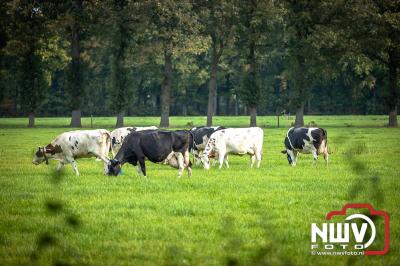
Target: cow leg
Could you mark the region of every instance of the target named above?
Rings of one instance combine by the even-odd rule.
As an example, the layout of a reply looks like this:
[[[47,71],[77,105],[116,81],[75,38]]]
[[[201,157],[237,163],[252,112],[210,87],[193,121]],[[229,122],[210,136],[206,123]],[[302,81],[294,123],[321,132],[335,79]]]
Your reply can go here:
[[[200,165],[201,164],[200,155],[199,157],[199,153],[197,150],[193,152],[194,161],[196,166]]]
[[[224,161],[226,168],[229,168],[228,158],[228,154],[226,154],[224,160]]]
[[[325,147],[323,155],[324,155],[324,159],[327,166],[328,164],[328,158],[329,160],[328,156],[329,157],[328,153],[328,149],[329,148]]]
[[[58,171],[59,171],[63,168],[64,164],[64,162],[62,161],[60,161],[56,169]]]
[[[190,177],[192,173],[191,167],[191,163],[188,149],[186,152],[185,150],[184,157],[184,167],[186,167],[188,172],[188,176]]]
[[[140,166],[142,174],[143,172],[144,177],[146,177],[146,174],[145,161],[144,157],[138,159]]]
[[[312,152],[314,160],[313,158],[313,165],[316,165],[318,157],[318,155],[317,150],[313,150]]]
[[[184,154],[184,165],[186,168],[189,164],[190,160],[189,151],[185,151]]]
[[[110,162],[109,158],[107,156],[99,154],[96,152],[91,152],[98,158],[95,160],[102,160],[104,163],[103,167],[104,171],[103,169],[104,174],[107,174],[108,172],[108,166]]]
[[[254,154],[252,155],[250,155],[250,161],[251,159],[250,165],[251,169],[253,166],[256,158]]]
[[[73,161],[72,159],[71,163],[76,174],[78,177],[80,175],[78,169],[77,165],[74,159]]]
[[[201,162],[200,157],[195,157],[195,165],[198,166],[202,163]]]
[[[189,160],[189,164],[187,165],[188,177],[191,177],[192,173],[192,167],[191,169],[192,165],[192,164]]]
[[[142,175],[142,173],[141,166],[139,165],[136,166],[137,173],[138,175]]]
[[[261,153],[262,152],[258,151],[255,153],[255,157],[257,161],[257,168],[261,167],[260,166],[261,161],[262,157]]]
[[[107,175],[108,173],[108,166],[109,164],[105,162],[103,162],[103,171],[104,175]]]
[[[187,165],[188,177],[191,177],[192,173],[191,163],[190,161],[188,167]]]
[[[184,157],[181,152],[175,152],[175,155],[177,159],[178,163],[178,177],[181,177],[184,167]]]
[[[287,152],[287,154],[291,157],[292,161],[291,164],[292,166],[296,166],[296,158],[297,160],[296,156],[297,157],[294,151],[288,149]]]
[[[213,161],[212,167],[215,167],[217,163],[217,161],[219,161],[219,158],[218,160],[216,159],[220,157],[219,156],[219,154],[217,153],[214,154],[215,157],[212,159]]]
[[[225,157],[226,156],[225,151],[219,151],[218,155],[219,165],[219,169],[221,169],[223,165]]]

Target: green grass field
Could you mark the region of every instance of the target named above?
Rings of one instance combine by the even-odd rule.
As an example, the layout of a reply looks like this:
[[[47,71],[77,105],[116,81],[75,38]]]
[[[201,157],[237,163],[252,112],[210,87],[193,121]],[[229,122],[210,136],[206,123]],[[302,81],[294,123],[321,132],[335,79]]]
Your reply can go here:
[[[37,118],[37,128],[26,129],[26,119],[0,119],[0,265],[47,265],[51,264],[92,265],[322,265],[399,265],[400,216],[399,181],[400,128],[394,129],[384,127],[388,117],[382,116],[310,116],[305,118],[306,124],[312,122],[328,130],[328,144],[331,152],[329,166],[325,167],[322,156],[317,166],[312,167],[312,155],[302,155],[295,168],[290,167],[282,151],[285,133],[293,119],[281,119],[281,128],[276,128],[276,117],[258,117],[258,124],[264,128],[263,160],[260,169],[249,169],[249,157],[230,156],[230,170],[213,168],[208,171],[196,166],[190,179],[185,172],[181,179],[177,179],[177,170],[166,166],[147,163],[148,180],[138,176],[134,167],[126,165],[122,176],[112,177],[102,175],[102,163],[93,159],[82,159],[77,161],[81,176],[75,176],[69,164],[60,176],[54,172],[57,162],[36,166],[31,163],[33,153],[37,147],[48,143],[61,132],[69,130],[67,118]],[[391,217],[391,250],[386,256],[310,256],[310,226],[312,222],[322,222],[329,211],[340,209],[347,202],[356,203],[370,203],[377,209],[387,210]],[[188,128],[188,124],[203,125],[206,117],[171,117],[172,128]],[[248,117],[216,117],[213,124],[234,127],[248,126]],[[126,118],[125,124],[138,126],[158,125],[160,119],[156,117]],[[93,127],[111,129],[116,118],[93,118]],[[84,127],[90,127],[90,118],[83,118]]]

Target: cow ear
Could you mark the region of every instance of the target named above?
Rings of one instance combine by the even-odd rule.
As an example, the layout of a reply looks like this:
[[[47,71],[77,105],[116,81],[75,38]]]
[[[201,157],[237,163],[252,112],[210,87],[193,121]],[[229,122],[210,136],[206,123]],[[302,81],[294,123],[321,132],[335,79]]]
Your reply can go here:
[[[44,148],[51,150],[55,148],[54,147],[51,143],[49,144]]]
[[[48,144],[47,146],[43,148],[43,152],[52,154],[53,156],[54,154],[54,146],[52,144]]]
[[[60,145],[56,145],[54,149],[53,150],[52,154],[58,153],[62,153],[62,149]]]

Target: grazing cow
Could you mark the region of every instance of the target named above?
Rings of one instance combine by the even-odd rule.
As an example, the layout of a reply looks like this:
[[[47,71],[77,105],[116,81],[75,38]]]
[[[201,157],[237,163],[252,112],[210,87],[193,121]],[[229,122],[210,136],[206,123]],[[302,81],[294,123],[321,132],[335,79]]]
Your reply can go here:
[[[126,136],[132,132],[146,130],[156,129],[158,128],[154,126],[151,126],[147,127],[124,127],[118,128],[112,131],[111,134],[111,149],[113,157],[115,157],[115,156],[119,150]]]
[[[190,150],[193,154],[196,165],[200,164],[201,162],[200,155],[201,153],[204,149],[212,133],[225,128],[220,126],[210,127],[200,126],[202,127],[195,127],[190,130],[193,136],[193,142],[190,146]]]
[[[127,163],[137,166],[138,172],[146,176],[145,159],[146,158],[155,163],[159,163],[168,164],[179,169],[178,173],[178,177],[180,177],[185,167],[187,168],[189,177],[191,174],[191,164],[189,158],[189,145],[192,140],[192,136],[189,131],[183,130],[172,131],[158,130],[146,130],[142,131],[133,132],[127,136],[120,149],[113,160],[112,159],[109,165],[109,175],[119,175],[122,166]],[[138,161],[140,165],[139,169]]]
[[[209,155],[214,152],[219,161],[219,168],[222,167],[224,160],[228,154],[239,154],[237,155],[249,154],[251,158],[251,168],[253,165],[255,160],[257,160],[257,168],[259,168],[262,157],[263,137],[263,130],[258,127],[253,127],[249,128],[230,128],[217,131],[213,133],[207,143],[203,153],[202,160],[205,169],[209,169]],[[226,167],[229,167],[227,161],[225,161]]]
[[[76,164],[75,159],[89,157],[96,157],[104,161],[104,173],[107,173],[109,160],[108,155],[111,143],[110,132],[104,129],[98,129],[96,130],[81,130],[65,132],[54,139],[51,143],[44,147],[39,147],[33,159],[32,163],[37,165],[45,161],[47,165],[49,159],[59,160],[57,170],[59,170],[65,165],[63,164],[71,163],[77,176],[79,176],[79,172]]]
[[[318,154],[323,154],[326,164],[328,164],[328,156],[327,135],[327,131],[322,128],[306,128],[302,127],[296,128],[293,127],[288,130],[284,142],[286,149],[281,152],[287,155],[288,163],[295,167],[297,161],[297,157],[298,153],[312,153],[314,158],[313,164],[317,162]]]

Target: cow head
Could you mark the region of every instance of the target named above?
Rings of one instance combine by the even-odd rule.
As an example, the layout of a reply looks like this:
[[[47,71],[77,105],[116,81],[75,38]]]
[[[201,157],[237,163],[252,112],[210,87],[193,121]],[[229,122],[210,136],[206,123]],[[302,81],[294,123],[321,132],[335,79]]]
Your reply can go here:
[[[282,153],[287,155],[287,159],[289,164],[291,165],[293,161],[291,156],[290,155],[287,151],[288,150],[283,150]]]
[[[118,176],[118,175],[121,171],[121,164],[118,160],[112,159],[114,160],[111,160],[108,166],[108,175],[111,175]]]
[[[38,147],[38,150],[36,151],[32,161],[33,164],[38,165],[45,161],[47,165],[50,158],[53,158],[56,153],[61,153],[62,151],[61,146],[59,145],[52,146],[54,145],[50,144],[49,144],[45,147]]]
[[[203,152],[203,154],[201,158],[201,161],[204,167],[204,169],[209,170],[210,166],[210,164],[209,157],[207,152]]]

